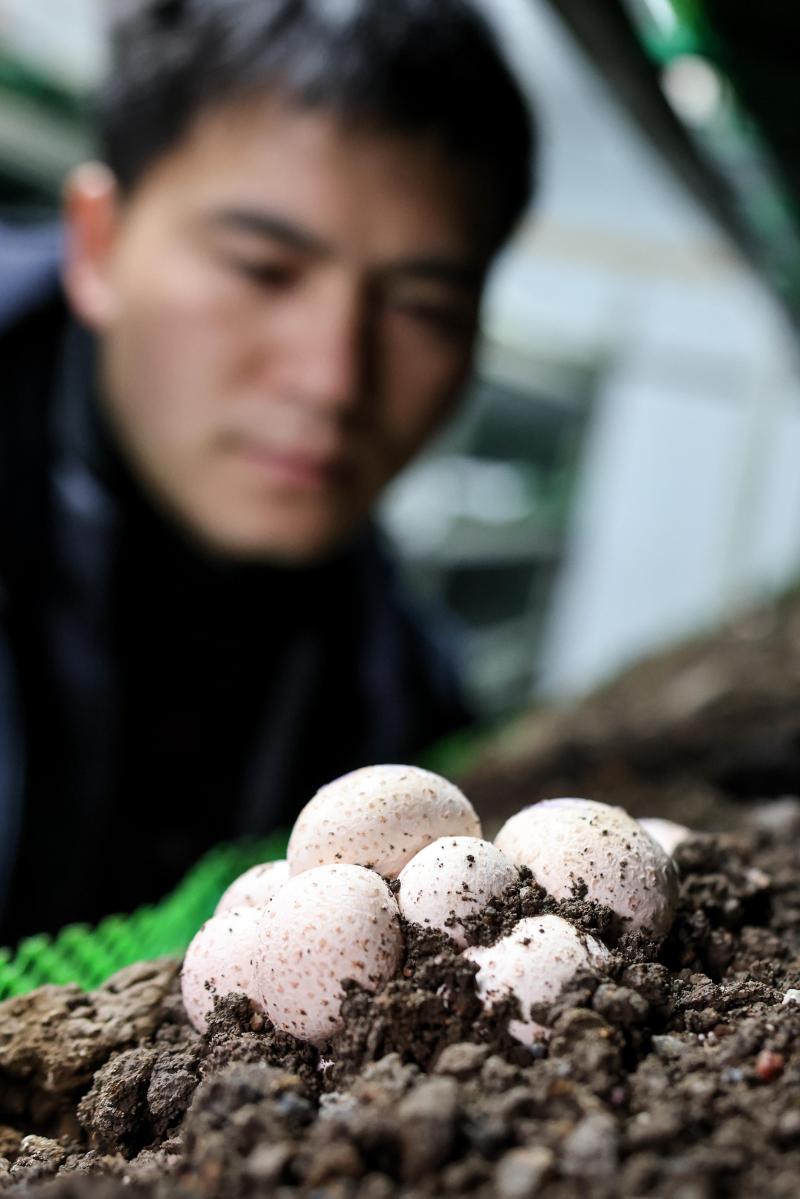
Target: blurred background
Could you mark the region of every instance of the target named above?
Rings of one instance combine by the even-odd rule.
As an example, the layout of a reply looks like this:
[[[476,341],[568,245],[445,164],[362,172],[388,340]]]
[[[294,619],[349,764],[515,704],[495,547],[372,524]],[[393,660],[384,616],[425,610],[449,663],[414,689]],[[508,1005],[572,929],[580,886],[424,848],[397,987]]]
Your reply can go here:
[[[800,12],[773,0],[545,0],[481,0],[498,27],[540,117],[542,152],[537,203],[494,273],[486,300],[477,372],[459,420],[391,489],[381,515],[412,586],[450,611],[464,631],[470,689],[484,716],[491,720],[537,699],[579,696],[644,654],[715,626],[749,605],[786,587],[800,575],[800,369],[796,344],[800,311],[800,126],[797,119]],[[101,0],[0,0],[0,217],[11,221],[55,215],[61,181],[70,164],[91,153],[88,97],[102,64]]]

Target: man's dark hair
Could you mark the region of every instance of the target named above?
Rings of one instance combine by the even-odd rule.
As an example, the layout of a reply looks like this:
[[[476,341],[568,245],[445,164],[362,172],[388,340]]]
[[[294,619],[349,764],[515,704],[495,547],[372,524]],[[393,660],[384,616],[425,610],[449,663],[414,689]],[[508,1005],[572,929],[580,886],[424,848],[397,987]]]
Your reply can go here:
[[[133,190],[148,168],[181,141],[200,112],[252,94],[273,91],[303,106],[332,110],[349,122],[370,124],[392,132],[438,138],[449,155],[474,164],[488,179],[498,204],[497,243],[503,241],[526,207],[532,187],[535,134],[531,114],[495,42],[488,24],[467,0],[110,0],[110,63],[98,106],[100,149],[125,193]]]

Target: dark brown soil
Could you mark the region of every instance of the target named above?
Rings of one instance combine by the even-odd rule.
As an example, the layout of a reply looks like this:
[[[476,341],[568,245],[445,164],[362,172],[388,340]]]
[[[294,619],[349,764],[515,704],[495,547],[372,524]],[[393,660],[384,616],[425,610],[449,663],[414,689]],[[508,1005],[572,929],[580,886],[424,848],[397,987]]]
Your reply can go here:
[[[473,968],[452,951],[445,937],[411,929],[403,974],[375,998],[351,986],[345,1000],[347,1030],[325,1057],[276,1031],[241,998],[221,1000],[208,1035],[197,1036],[184,1020],[173,962],[134,966],[89,996],[73,988],[45,988],[0,1008],[0,1187],[29,1196],[230,1199],[254,1195],[408,1196],[462,1195],[572,1199],[658,1196],[671,1199],[797,1195],[800,1155],[800,1005],[783,1002],[787,989],[800,986],[800,808],[797,804],[781,831],[766,832],[745,821],[739,833],[699,838],[678,851],[683,896],[674,931],[661,946],[629,936],[616,941],[607,912],[578,899],[555,905],[526,874],[487,920],[496,936],[518,912],[561,911],[605,938],[614,952],[609,977],[582,976],[544,1016],[554,1031],[548,1045],[530,1052],[506,1037],[503,1018],[485,1019],[472,991]]]
[[[535,1014],[553,1029],[549,1042],[530,1051],[507,1037],[504,1011],[487,1020],[474,996],[473,972],[444,937],[410,927],[402,974],[376,997],[349,986],[345,999],[346,1031],[323,1055],[278,1033],[242,999],[220,999],[211,1028],[202,1038],[187,1025],[179,999],[176,963],[141,964],[87,996],[74,988],[47,988],[0,1006],[0,1189],[45,1199],[238,1199],[253,1196],[383,1199],[469,1195],[484,1199],[795,1199],[800,1192],[800,1007],[786,992],[800,988],[800,802],[785,795],[793,779],[793,745],[799,745],[800,622],[789,605],[769,619],[645,665],[573,713],[528,718],[489,758],[471,787],[496,814],[549,795],[572,793],[619,802],[639,814],[659,814],[728,830],[699,836],[678,849],[682,901],[673,931],[663,943],[622,935],[607,911],[579,897],[555,904],[528,874],[470,930],[471,941],[490,942],[522,916],[555,910],[606,941],[613,952],[609,974],[579,976],[549,1011]]]

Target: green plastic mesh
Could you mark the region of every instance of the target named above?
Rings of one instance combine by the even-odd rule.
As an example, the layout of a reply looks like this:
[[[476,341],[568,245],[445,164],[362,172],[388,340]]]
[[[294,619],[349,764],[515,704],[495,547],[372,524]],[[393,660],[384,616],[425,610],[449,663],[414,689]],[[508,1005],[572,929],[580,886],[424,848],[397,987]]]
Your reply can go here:
[[[203,858],[184,878],[175,890],[158,904],[143,907],[129,915],[109,915],[94,928],[79,924],[67,926],[55,936],[37,935],[22,941],[15,951],[0,949],[0,999],[20,995],[46,983],[76,983],[86,989],[98,986],[116,971],[136,961],[183,953],[200,925],[211,915],[222,893],[237,876],[255,864],[285,857],[287,834],[279,833],[266,840],[218,846]]]

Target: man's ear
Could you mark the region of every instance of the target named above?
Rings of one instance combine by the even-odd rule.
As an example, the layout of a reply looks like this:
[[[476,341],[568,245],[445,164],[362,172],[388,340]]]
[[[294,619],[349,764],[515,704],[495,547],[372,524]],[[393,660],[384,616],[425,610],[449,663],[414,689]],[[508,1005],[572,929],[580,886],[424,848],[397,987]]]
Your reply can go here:
[[[112,273],[112,262],[119,221],[119,199],[117,186],[113,173],[103,164],[91,162],[76,167],[69,176],[64,189],[64,214],[66,237],[66,251],[63,277],[65,289],[73,310],[78,317],[93,330],[99,332],[106,329],[115,316],[116,298]]]

